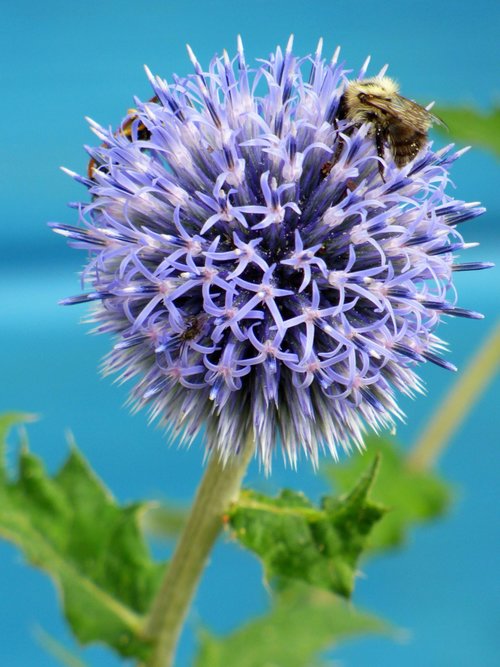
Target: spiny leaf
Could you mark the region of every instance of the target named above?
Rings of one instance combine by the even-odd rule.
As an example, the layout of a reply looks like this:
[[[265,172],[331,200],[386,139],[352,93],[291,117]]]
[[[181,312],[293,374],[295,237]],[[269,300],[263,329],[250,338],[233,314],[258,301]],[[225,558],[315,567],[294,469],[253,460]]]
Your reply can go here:
[[[12,427],[19,424],[23,424],[34,421],[38,418],[33,414],[18,412],[10,412],[8,413],[0,414],[0,484],[6,479],[6,473],[5,456],[6,458],[5,445],[7,436]]]
[[[339,499],[331,497],[323,498],[320,507],[315,507],[303,494],[285,489],[276,499],[251,491],[244,491],[238,501],[229,512],[229,523],[237,540],[261,558],[268,577],[302,580],[308,583],[347,597],[351,595],[353,589],[356,564],[372,527],[384,514],[385,508],[368,500],[368,494],[374,479],[379,462],[375,460],[369,472],[362,478],[348,495]]]
[[[146,507],[136,504],[120,507],[90,468],[80,452],[74,446],[62,469],[53,477],[48,476],[40,460],[25,445],[20,452],[18,479],[10,479],[7,474],[0,478],[0,536],[18,545],[30,563],[43,569],[52,577],[61,591],[65,614],[77,638],[83,643],[98,641],[116,649],[121,655],[145,658],[149,652],[149,643],[142,635],[144,616],[159,584],[164,566],[152,561],[139,529],[139,517]]]
[[[500,107],[493,108],[489,113],[485,113],[473,108],[467,107],[452,107],[443,106],[433,109],[433,112],[445,122],[448,128],[449,134],[452,138],[462,142],[480,146],[492,152],[498,157],[500,156]],[[436,126],[436,130],[446,134],[446,128],[441,128]]]
[[[333,481],[336,487],[343,491],[349,488],[363,470],[377,457],[381,455],[381,464],[379,473],[373,485],[372,496],[374,500],[384,504],[389,510],[383,521],[378,523],[368,537],[367,548],[377,550],[391,548],[403,544],[409,530],[415,523],[427,521],[442,515],[446,510],[450,501],[450,491],[447,485],[432,472],[415,472],[408,467],[404,455],[393,442],[387,439],[372,437],[367,440],[367,451],[361,456],[353,457],[343,465],[330,465],[324,468],[327,477]]]
[[[311,667],[316,664],[315,655],[344,639],[362,634],[375,633],[391,633],[390,626],[382,620],[363,612],[357,611],[338,597],[324,590],[301,584],[294,584],[275,596],[275,605],[269,613],[250,622],[224,638],[217,637],[206,631],[200,635],[200,651],[195,662],[195,667],[279,667]]]

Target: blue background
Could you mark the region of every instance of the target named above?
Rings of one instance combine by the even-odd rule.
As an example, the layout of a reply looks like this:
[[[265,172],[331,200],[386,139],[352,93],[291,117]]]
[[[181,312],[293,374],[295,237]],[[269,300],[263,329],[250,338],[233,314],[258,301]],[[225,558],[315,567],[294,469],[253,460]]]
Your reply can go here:
[[[57,299],[78,292],[77,272],[84,258],[47,230],[46,221],[75,222],[65,203],[85,196],[85,192],[57,169],[61,164],[83,173],[88,160],[80,145],[94,141],[82,117],[86,114],[105,124],[117,125],[136,94],[144,99],[152,96],[141,65],[168,78],[173,71],[184,75],[191,69],[183,46],[189,41],[202,64],[225,47],[234,54],[237,33],[243,36],[248,60],[264,56],[295,32],[295,51],[302,55],[314,50],[319,36],[325,37],[326,54],[341,44],[346,62],[356,70],[369,52],[372,56],[372,75],[387,61],[390,74],[403,83],[403,94],[423,102],[474,103],[486,109],[499,95],[499,4],[494,1],[341,2],[318,0],[308,3],[295,0],[175,2],[18,0],[3,4],[0,27],[2,111],[1,171],[2,209],[1,257],[0,410],[21,409],[39,413],[44,418],[29,428],[33,448],[53,471],[66,455],[65,428],[70,428],[94,467],[121,501],[150,497],[189,501],[201,472],[201,447],[187,451],[168,447],[162,432],[146,426],[145,415],[130,416],[123,406],[127,391],[98,376],[98,363],[110,344],[106,339],[89,337],[78,323],[85,309],[57,307]],[[438,466],[457,489],[457,502],[447,519],[415,531],[409,549],[368,563],[356,589],[355,603],[379,612],[411,632],[408,642],[397,644],[383,638],[343,644],[334,654],[343,664],[358,667],[497,665],[499,644],[495,615],[498,610],[497,544],[494,508],[498,459],[498,380],[471,412]],[[59,613],[57,593],[45,575],[26,566],[14,547],[0,542],[0,665],[15,667],[53,667],[58,663],[40,649],[33,631],[38,624],[70,646],[72,640]],[[182,641],[178,665],[188,665],[193,652],[194,631],[200,620],[219,632],[229,631],[251,615],[265,611],[268,601],[258,563],[249,555],[221,541],[203,580]],[[467,241],[481,241],[481,248],[469,251],[464,260],[487,259],[500,263],[498,161],[476,148],[455,166],[453,173],[459,199],[483,201],[489,214],[463,226]],[[487,319],[482,322],[450,320],[439,331],[451,343],[452,359],[460,367],[489,334],[498,312],[498,270],[458,276],[461,305],[485,312]],[[400,439],[409,446],[456,378],[449,372],[427,366],[421,370],[430,395],[415,402],[403,401],[409,422],[399,430]],[[272,478],[262,483],[256,466],[251,469],[247,482],[273,491],[286,483],[317,498],[326,487],[305,463],[296,474],[277,464]],[[104,649],[92,647],[84,652],[89,665],[112,667],[120,663]]]

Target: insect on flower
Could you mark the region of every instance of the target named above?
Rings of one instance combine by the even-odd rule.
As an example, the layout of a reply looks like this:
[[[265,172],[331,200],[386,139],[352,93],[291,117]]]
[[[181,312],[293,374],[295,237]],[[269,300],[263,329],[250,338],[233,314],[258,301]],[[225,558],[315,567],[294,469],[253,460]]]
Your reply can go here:
[[[91,123],[102,144],[91,151],[90,179],[69,172],[90,191],[90,202],[79,204],[79,225],[52,223],[54,230],[89,257],[84,273],[86,292],[63,300],[63,304],[92,303],[95,331],[116,337],[104,369],[124,380],[135,379],[130,400],[191,442],[204,425],[207,448],[227,460],[242,451],[250,433],[266,472],[279,449],[294,467],[302,454],[316,465],[323,450],[338,458],[338,451],[362,448],[364,431],[391,428],[402,414],[397,401],[398,391],[411,395],[423,389],[416,370],[425,361],[453,370],[441,354],[446,347],[434,331],[441,320],[449,316],[480,318],[479,313],[456,306],[453,272],[488,268],[486,262],[457,263],[457,252],[466,248],[458,226],[484,212],[476,203],[465,203],[448,192],[450,165],[464,153],[449,146],[435,151],[425,139],[433,115],[398,95],[394,87],[382,91],[362,72],[345,90],[347,72],[336,58],[323,58],[321,41],[315,54],[300,59],[292,53],[292,40],[254,68],[247,65],[241,39],[233,59],[225,52],[204,68],[189,49],[194,73],[168,82],[146,71],[155,95],[147,102],[139,102],[117,132]],[[390,146],[394,161],[382,154],[385,141]],[[382,181],[377,162],[385,169]],[[400,165],[410,165],[403,176]]]
[[[120,135],[125,137],[132,141],[132,135],[134,122],[138,120],[137,114],[137,110],[133,109],[129,109],[126,119],[122,123],[118,130],[116,130],[115,135]],[[136,130],[137,134],[137,140],[146,141],[150,139],[151,134],[142,121],[138,121]],[[92,157],[88,162],[87,171],[87,175],[90,180],[93,180],[94,172],[98,165],[96,159]],[[155,94],[148,102],[158,102],[157,96]]]
[[[387,76],[351,81],[340,100],[337,116],[338,120],[347,120],[358,126],[367,123],[372,124],[378,158],[384,158],[384,148],[387,142],[397,167],[401,168],[414,159],[427,143],[427,133],[433,123],[444,124],[440,119],[418,104],[400,95],[398,85]],[[383,163],[379,161],[379,170],[383,177]]]
[[[206,318],[202,316],[190,316],[186,318],[185,327],[183,331],[179,335],[179,339],[184,343],[195,340],[202,334],[203,330],[206,320]]]

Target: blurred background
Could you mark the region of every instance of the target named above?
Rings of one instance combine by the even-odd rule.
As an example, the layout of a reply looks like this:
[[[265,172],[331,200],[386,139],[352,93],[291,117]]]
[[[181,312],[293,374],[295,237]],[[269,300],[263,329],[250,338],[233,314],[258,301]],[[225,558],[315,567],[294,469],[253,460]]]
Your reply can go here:
[[[264,56],[295,33],[295,53],[304,55],[314,50],[319,36],[324,36],[327,56],[340,43],[346,64],[356,71],[368,54],[372,55],[371,75],[387,62],[404,95],[424,103],[469,104],[485,110],[500,101],[499,3],[491,0],[356,2],[279,0],[158,2],[48,0],[3,2],[0,28],[1,86],[4,102],[0,174],[3,211],[0,273],[1,313],[0,344],[0,412],[12,409],[39,413],[42,419],[28,428],[32,446],[53,472],[66,455],[65,429],[70,429],[92,465],[120,501],[165,497],[189,503],[202,471],[200,445],[188,451],[169,446],[160,430],[147,426],[145,414],[130,416],[123,406],[127,391],[98,376],[99,361],[110,345],[104,337],[90,337],[80,322],[86,307],[59,308],[57,300],[80,291],[77,275],[84,257],[47,229],[46,221],[76,222],[66,203],[86,196],[85,190],[59,171],[60,164],[83,174],[88,159],[81,145],[96,143],[83,118],[87,114],[104,125],[117,126],[136,95],[145,100],[152,95],[142,68],[144,63],[163,77],[191,71],[184,45],[189,41],[202,65],[225,47],[233,55],[238,32],[243,36],[248,61]],[[441,473],[455,485],[457,500],[448,518],[415,531],[408,549],[369,562],[357,584],[354,603],[379,613],[410,632],[405,643],[372,638],[341,645],[332,655],[345,666],[497,666],[499,653],[497,536],[494,511],[498,484],[498,379],[469,415],[438,465]],[[39,647],[34,631],[39,625],[70,647],[73,642],[60,613],[57,593],[46,575],[24,565],[18,550],[0,541],[0,664],[12,667],[54,667],[59,663]],[[178,666],[189,666],[194,651],[196,627],[202,622],[216,632],[228,632],[269,605],[259,564],[249,553],[220,541],[200,589],[181,643]],[[464,225],[462,231],[467,241],[480,241],[481,246],[467,252],[464,261],[488,260],[500,265],[499,208],[499,162],[490,154],[475,148],[452,169],[458,199],[483,201],[488,214]],[[498,269],[456,276],[462,306],[486,313],[485,321],[447,320],[438,333],[451,343],[451,360],[462,369],[473,352],[484,342],[498,317]],[[402,403],[409,420],[398,431],[400,441],[410,446],[457,377],[429,365],[422,369],[429,397]],[[278,463],[264,487],[272,492],[287,484],[317,499],[327,487],[305,462],[295,474]],[[90,666],[105,667],[122,664],[107,651],[94,646],[83,653]],[[262,486],[257,465],[250,470],[247,483]]]

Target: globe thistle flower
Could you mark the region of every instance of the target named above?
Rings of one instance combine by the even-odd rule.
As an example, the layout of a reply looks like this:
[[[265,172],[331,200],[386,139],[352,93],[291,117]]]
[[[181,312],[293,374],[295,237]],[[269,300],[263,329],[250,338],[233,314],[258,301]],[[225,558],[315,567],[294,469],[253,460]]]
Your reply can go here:
[[[291,39],[284,53],[280,49],[250,70],[240,40],[236,57],[215,57],[205,72],[189,49],[194,74],[167,82],[146,71],[155,95],[149,102],[135,101],[136,106],[117,132],[89,121],[102,145],[87,149],[92,158],[88,177],[70,174],[89,189],[91,203],[78,204],[79,226],[53,224],[53,229],[90,254],[82,276],[88,292],[62,301],[66,304],[93,302],[96,331],[117,337],[104,369],[124,380],[136,378],[130,401],[138,408],[149,405],[151,417],[179,431],[190,442],[205,424],[207,446],[226,460],[240,451],[249,432],[254,436],[258,456],[268,471],[277,447],[295,467],[301,451],[317,465],[319,451],[326,449],[336,458],[339,449],[362,448],[364,430],[387,428],[401,415],[395,393],[412,394],[423,389],[414,369],[426,360],[452,370],[453,366],[439,355],[446,345],[433,333],[443,315],[477,318],[481,315],[456,306],[452,272],[485,268],[483,263],[456,264],[455,252],[466,247],[457,227],[484,210],[446,194],[449,166],[463,153],[450,146],[435,152],[429,143],[412,162],[399,170],[386,152],[381,178],[375,146],[367,125],[349,129],[347,122],[335,119],[339,101],[350,74],[338,61],[338,51],[330,63],[321,57],[321,42],[314,55],[299,59],[293,55]],[[365,77],[368,60],[356,77]]]

